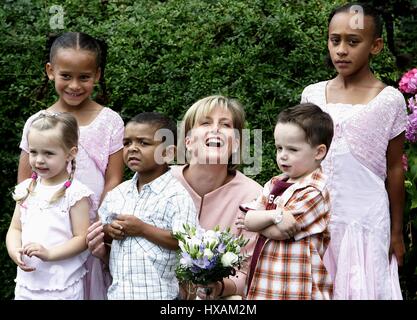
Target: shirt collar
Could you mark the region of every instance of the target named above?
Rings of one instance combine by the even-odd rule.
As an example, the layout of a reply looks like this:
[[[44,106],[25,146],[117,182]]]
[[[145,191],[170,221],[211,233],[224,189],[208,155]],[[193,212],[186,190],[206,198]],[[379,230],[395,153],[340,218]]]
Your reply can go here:
[[[306,176],[297,183],[297,189],[299,189],[304,188],[308,186],[312,186],[316,188],[321,191],[323,190],[326,185],[326,177],[322,171],[321,165],[320,167],[319,167],[308,175]]]
[[[144,185],[143,184],[142,190],[146,190],[148,189],[157,194],[161,193],[166,187],[167,184],[171,181],[172,177],[171,169],[167,171],[167,172],[150,182]],[[135,173],[131,181],[129,192],[134,192],[135,189],[137,193],[137,182],[139,178],[139,173]]]

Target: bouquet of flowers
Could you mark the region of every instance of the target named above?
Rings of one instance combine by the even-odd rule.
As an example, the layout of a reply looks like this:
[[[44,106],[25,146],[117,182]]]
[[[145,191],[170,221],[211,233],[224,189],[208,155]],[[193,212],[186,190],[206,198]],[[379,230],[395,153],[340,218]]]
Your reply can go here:
[[[239,269],[248,255],[242,254],[242,248],[246,245],[249,240],[244,239],[242,235],[237,237],[230,232],[230,227],[223,231],[219,231],[219,225],[212,230],[206,230],[185,224],[182,231],[174,233],[174,237],[178,240],[180,249],[178,255],[178,262],[176,268],[176,272],[177,278],[181,281],[190,281],[195,284],[206,285],[217,281],[221,281],[223,278],[235,275],[237,269]]]

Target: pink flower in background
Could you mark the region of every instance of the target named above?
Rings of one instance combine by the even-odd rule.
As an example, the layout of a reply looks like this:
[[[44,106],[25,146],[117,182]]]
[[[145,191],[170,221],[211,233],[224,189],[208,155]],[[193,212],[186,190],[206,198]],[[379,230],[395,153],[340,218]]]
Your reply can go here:
[[[408,141],[412,142],[416,142],[417,140],[417,112],[413,112],[408,115],[408,118],[406,132],[405,136]]]
[[[416,108],[417,110],[417,101],[416,97],[412,97],[408,99],[408,108],[411,113],[413,113],[417,111]]]
[[[417,142],[417,68],[413,68],[404,74],[401,79],[399,83],[399,87],[400,91],[412,97],[408,99],[407,109],[408,107],[408,115],[406,133],[406,137],[407,141],[412,142],[412,143]]]
[[[404,153],[402,156],[402,162],[404,171],[408,171],[408,159],[406,154]]]
[[[417,93],[417,68],[414,68],[409,71],[403,75],[400,81],[399,86],[400,91],[401,91],[405,93],[409,93],[413,94]]]

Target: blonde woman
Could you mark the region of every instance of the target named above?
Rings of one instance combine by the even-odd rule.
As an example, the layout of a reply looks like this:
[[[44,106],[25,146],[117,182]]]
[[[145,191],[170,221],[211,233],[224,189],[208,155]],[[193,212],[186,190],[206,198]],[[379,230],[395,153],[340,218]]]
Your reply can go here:
[[[173,175],[180,180],[192,197],[196,207],[200,225],[205,229],[211,229],[218,225],[223,229],[230,227],[232,232],[238,235],[242,233],[250,241],[244,249],[251,256],[254,246],[256,233],[237,229],[234,223],[239,212],[239,204],[254,200],[263,187],[237,170],[240,153],[241,137],[245,119],[245,115],[241,104],[236,100],[217,95],[203,98],[194,103],[188,110],[184,116],[182,124],[183,133],[185,137],[183,147],[180,143],[178,157],[180,161],[185,152],[186,165],[172,167]],[[223,281],[212,284],[212,297],[217,298],[235,295],[244,296],[247,267],[237,271],[236,276],[223,279]],[[193,290],[188,286],[184,286],[183,299],[192,297]],[[200,298],[207,298],[204,293],[199,291]]]

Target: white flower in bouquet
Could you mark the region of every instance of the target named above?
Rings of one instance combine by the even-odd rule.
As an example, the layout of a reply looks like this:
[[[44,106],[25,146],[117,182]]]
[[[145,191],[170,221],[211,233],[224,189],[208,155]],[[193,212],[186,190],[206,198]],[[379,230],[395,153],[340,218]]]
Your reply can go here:
[[[178,244],[181,251],[186,251],[185,244],[183,242],[179,242]]]
[[[195,236],[187,239],[186,240],[186,244],[190,249],[199,250],[199,248],[201,241],[202,240]]]
[[[203,240],[206,246],[210,248],[213,248],[217,246],[219,242],[219,234],[216,232],[212,230],[208,230],[204,232]]]
[[[209,259],[211,259],[213,256],[214,255],[212,251],[208,248],[204,249],[203,257],[204,256],[205,256]]]
[[[225,267],[230,267],[234,265],[238,260],[238,257],[235,253],[231,252],[227,252],[222,256],[221,261],[222,265]]]
[[[187,267],[192,267],[193,263],[193,262],[190,256],[188,255],[186,255],[182,257],[181,258],[179,262],[181,266],[182,265],[184,267],[189,268]]]

